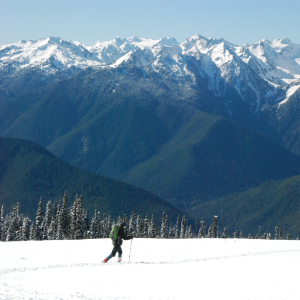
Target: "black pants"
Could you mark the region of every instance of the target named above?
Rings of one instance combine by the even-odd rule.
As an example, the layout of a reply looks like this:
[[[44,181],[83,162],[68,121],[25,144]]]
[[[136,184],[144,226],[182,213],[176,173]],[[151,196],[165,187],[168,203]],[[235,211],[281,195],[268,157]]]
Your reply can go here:
[[[118,251],[118,256],[121,257],[122,255],[122,248],[121,250],[122,241],[118,242],[114,242],[113,245],[114,245],[113,249],[111,253],[111,254],[114,258],[115,256]]]

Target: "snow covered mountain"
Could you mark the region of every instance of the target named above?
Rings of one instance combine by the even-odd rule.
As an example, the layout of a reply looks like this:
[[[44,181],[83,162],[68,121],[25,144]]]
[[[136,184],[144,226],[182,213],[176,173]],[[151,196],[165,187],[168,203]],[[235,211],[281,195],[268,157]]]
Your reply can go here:
[[[86,67],[99,68],[114,68],[130,66],[135,66],[143,69],[146,74],[151,71],[170,76],[191,88],[199,89],[196,83],[200,80],[205,80],[208,87],[217,98],[224,98],[224,104],[228,109],[228,113],[232,114],[235,110],[227,96],[232,93],[232,87],[238,97],[249,105],[250,111],[257,112],[269,104],[283,104],[300,88],[300,46],[287,39],[278,39],[271,41],[263,40],[252,45],[236,46],[222,39],[205,38],[196,34],[180,44],[173,38],[164,38],[157,40],[133,37],[125,39],[118,37],[112,41],[104,42],[98,42],[93,46],[89,46],[76,42],[67,42],[59,38],[48,38],[35,41],[23,41],[13,44],[0,46],[0,72],[3,78],[31,68],[37,68],[45,74],[67,73],[69,76]]]

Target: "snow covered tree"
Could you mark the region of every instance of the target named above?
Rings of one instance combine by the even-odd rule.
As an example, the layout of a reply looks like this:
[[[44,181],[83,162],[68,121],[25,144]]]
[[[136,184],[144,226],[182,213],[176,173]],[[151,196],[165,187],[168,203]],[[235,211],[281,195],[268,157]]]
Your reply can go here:
[[[167,238],[167,217],[164,211],[163,213],[161,224],[161,226],[160,237],[164,239]]]
[[[234,238],[238,238],[238,230],[235,230],[234,234]]]
[[[84,216],[83,223],[83,228],[86,235],[88,231],[89,231],[90,225],[88,214],[86,211],[85,211],[83,215]]]
[[[141,224],[140,217],[141,216],[137,215],[136,220],[136,237],[140,237],[141,233]]]
[[[211,238],[212,236],[212,230],[211,226],[209,226],[207,236],[207,238]]]
[[[216,238],[217,236],[217,222],[218,216],[214,216],[213,222],[211,226],[211,238]]]
[[[172,222],[171,222],[169,227],[169,231],[168,236],[170,238],[175,238],[174,228]]]
[[[91,224],[90,227],[90,238],[96,238],[100,236],[97,236],[98,222],[98,216],[97,207],[95,207],[95,212],[93,217],[92,218]]]
[[[150,223],[148,229],[148,234],[149,238],[155,238],[156,236],[156,232],[155,228],[154,219],[153,215],[152,215]]]
[[[32,240],[30,241],[35,240],[36,240],[35,229],[34,223],[32,222],[30,227],[30,231],[29,240]]]
[[[274,239],[277,240],[278,238],[278,230],[279,228],[277,224],[275,227],[275,232]]]
[[[179,238],[179,233],[180,219],[180,215],[178,215],[177,218],[176,225],[175,223],[174,230],[174,238],[177,238],[175,239]]]
[[[259,230],[257,236],[256,234],[255,239],[260,239],[261,237],[261,228],[259,225]]]
[[[205,221],[202,219],[201,218],[199,232],[198,234],[198,238],[205,238],[206,230]]]
[[[135,238],[136,234],[136,215],[134,211],[132,211],[131,216],[129,222],[129,235],[134,236]]]
[[[42,224],[42,228],[43,232],[42,237],[43,240],[47,240],[48,238],[48,229],[52,220],[53,212],[52,207],[51,200],[49,200],[46,206],[46,211]]]
[[[65,192],[64,194],[62,206],[60,210],[58,210],[57,232],[56,238],[57,240],[66,239],[68,238],[68,227],[69,223],[68,218],[67,197],[67,193]]]
[[[187,223],[185,214],[182,218],[181,225],[180,238],[184,238],[186,237]]]
[[[186,238],[190,238],[189,239],[193,238],[193,234],[192,225],[190,225],[187,227],[186,234]]]
[[[282,240],[283,238],[283,234],[282,229],[280,226],[279,233],[279,239]]]
[[[2,204],[0,211],[0,241],[3,241],[3,239],[2,239],[4,235],[3,233],[4,227],[4,208]]]
[[[30,234],[30,230],[31,222],[28,217],[24,217],[26,218],[23,218],[23,222],[21,231],[22,233],[22,240],[25,241],[29,240]]]
[[[244,232],[240,231],[240,238],[243,239],[244,238],[243,233]]]
[[[111,216],[109,215],[106,222],[106,237],[109,237],[109,235],[112,229],[112,223]]]
[[[127,225],[128,223],[128,219],[126,214],[124,214],[123,219],[123,223],[124,221]]]
[[[53,219],[50,224],[47,231],[47,236],[48,240],[53,240],[55,239],[56,225],[56,220]]]
[[[36,217],[36,229],[35,236],[36,240],[42,240],[43,234],[42,226],[44,214],[43,209],[43,199],[41,196],[39,203],[37,212]]]
[[[147,213],[146,215],[143,222],[144,223],[143,230],[143,236],[144,238],[148,238],[149,226],[149,221]]]
[[[287,240],[290,240],[290,234],[287,234]]]
[[[84,233],[84,213],[82,200],[82,196],[80,196],[80,197],[76,199],[76,206],[75,210],[76,210],[75,216],[75,220],[74,237],[76,239],[83,239]]]
[[[227,238],[228,237],[227,234],[227,228],[225,225],[224,230],[222,236],[222,238]]]
[[[58,213],[60,205],[56,200],[53,205],[52,212],[53,210],[53,214],[52,216],[53,220],[56,220],[57,222],[58,214]]]
[[[248,239],[252,239],[251,233],[249,233],[248,238]]]
[[[120,215],[119,215],[117,220],[117,224],[118,226],[122,223],[122,219]]]

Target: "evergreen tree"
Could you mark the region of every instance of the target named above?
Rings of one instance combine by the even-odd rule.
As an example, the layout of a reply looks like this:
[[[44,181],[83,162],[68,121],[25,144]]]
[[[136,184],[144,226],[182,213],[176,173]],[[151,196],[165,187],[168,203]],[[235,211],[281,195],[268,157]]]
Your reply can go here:
[[[274,239],[277,240],[278,238],[278,230],[279,228],[277,224],[275,228],[275,232]]]
[[[224,230],[222,236],[222,238],[227,238],[228,237],[227,234],[227,228],[225,225]]]
[[[187,223],[185,214],[182,218],[181,225],[180,238],[184,238],[186,237]]]
[[[238,230],[235,230],[234,234],[234,238],[238,238]]]
[[[175,239],[179,238],[179,233],[180,219],[180,214],[179,216],[178,214],[177,219],[174,229],[174,238],[177,238]]]
[[[36,237],[34,224],[32,221],[30,228],[30,231],[29,240],[33,241],[31,240],[36,240]]]
[[[141,226],[140,217],[141,216],[137,215],[136,220],[136,237],[140,237],[141,231]]]
[[[107,235],[107,231],[106,226],[107,228],[106,224],[107,226],[106,221],[106,217],[105,212],[102,216],[102,221],[101,218],[99,218],[100,222],[99,233],[99,237],[101,238],[105,238],[109,237]]]
[[[212,230],[211,226],[209,226],[208,231],[207,238],[211,238],[212,236]]]
[[[14,224],[12,219],[12,222],[9,223],[9,225],[6,237],[6,242],[13,241],[15,240],[15,231],[13,230]]]
[[[155,228],[154,219],[153,215],[152,215],[150,223],[148,229],[148,234],[149,238],[154,238],[156,237],[156,233]]]
[[[136,235],[136,216],[134,211],[132,211],[129,223],[129,235],[130,235],[135,237]]]
[[[290,234],[287,234],[287,240],[290,240]]]
[[[53,240],[55,239],[55,235],[56,229],[55,231],[56,225],[56,220],[53,219],[50,224],[47,231],[47,237],[49,240]]]
[[[22,240],[25,241],[29,240],[30,234],[30,230],[31,222],[28,217],[24,217],[26,218],[23,218],[23,222],[21,231],[22,233]]]
[[[280,226],[279,233],[279,239],[282,240],[283,238],[283,234],[282,229]]]
[[[59,208],[60,206],[56,200],[53,205],[53,210],[52,208],[53,213],[53,217],[52,215],[53,220],[56,220],[57,222]]]
[[[249,233],[248,238],[248,239],[252,239],[251,233]]]
[[[202,218],[200,222],[200,227],[198,235],[198,238],[205,238],[206,230],[205,222]]]
[[[84,230],[85,234],[87,234],[87,232],[88,232],[90,228],[90,224],[88,214],[85,210],[84,215],[84,224],[83,222]]]
[[[149,226],[149,221],[147,213],[144,219],[144,220],[143,224],[144,222],[143,231],[143,236],[144,238],[148,238]]]
[[[106,226],[106,237],[108,238],[110,233],[112,229],[112,222],[110,214],[107,219]]]
[[[3,239],[4,233],[3,235],[4,227],[4,208],[2,204],[0,211],[0,241],[3,241]]]
[[[41,196],[39,203],[37,212],[36,217],[36,231],[35,236],[36,240],[42,240],[42,234],[43,234],[42,230],[42,226],[44,214],[43,209],[43,200]]]
[[[124,221],[127,225],[128,223],[128,219],[126,214],[124,214],[123,219],[123,223]]]
[[[190,224],[187,228],[186,237],[187,238],[192,239],[190,238],[194,238],[193,237],[192,224],[191,226]]]
[[[95,207],[95,212],[91,222],[90,231],[90,238],[95,238],[99,236],[97,236],[98,222],[98,216],[97,207]]]
[[[259,230],[257,235],[255,237],[256,239],[260,239],[261,237],[261,228],[259,225]]]
[[[51,200],[49,200],[46,206],[46,211],[45,216],[43,220],[42,226],[43,230],[43,235],[42,239],[45,240],[49,239],[48,238],[48,229],[52,220],[53,212],[52,207]]]
[[[168,237],[170,238],[174,238],[175,237],[174,228],[172,223],[171,221],[169,228],[169,232]]]
[[[167,217],[165,213],[163,212],[162,220],[161,222],[161,226],[160,237],[164,239],[167,238]]]
[[[77,198],[75,218],[75,225],[74,238],[77,239],[83,239],[84,235],[84,213],[82,200],[82,196],[78,197],[80,198]]]
[[[117,223],[118,227],[122,222],[122,219],[120,215],[118,217]]]
[[[217,236],[217,222],[218,216],[214,216],[213,222],[211,226],[211,236],[212,238],[216,238]]]

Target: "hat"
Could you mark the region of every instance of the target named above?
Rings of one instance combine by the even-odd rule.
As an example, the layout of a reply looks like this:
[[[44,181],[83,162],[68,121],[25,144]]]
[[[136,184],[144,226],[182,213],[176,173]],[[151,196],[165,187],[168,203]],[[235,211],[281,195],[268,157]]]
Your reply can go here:
[[[120,227],[125,227],[126,225],[126,223],[125,222],[121,222]]]

